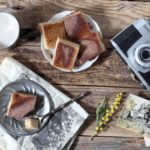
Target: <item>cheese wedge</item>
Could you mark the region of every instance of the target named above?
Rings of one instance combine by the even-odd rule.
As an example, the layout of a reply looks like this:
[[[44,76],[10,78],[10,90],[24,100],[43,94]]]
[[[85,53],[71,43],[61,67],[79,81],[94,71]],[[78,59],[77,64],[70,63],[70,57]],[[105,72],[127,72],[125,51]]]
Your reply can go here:
[[[25,119],[25,128],[28,130],[37,130],[39,127],[39,119],[32,118],[29,118]]]

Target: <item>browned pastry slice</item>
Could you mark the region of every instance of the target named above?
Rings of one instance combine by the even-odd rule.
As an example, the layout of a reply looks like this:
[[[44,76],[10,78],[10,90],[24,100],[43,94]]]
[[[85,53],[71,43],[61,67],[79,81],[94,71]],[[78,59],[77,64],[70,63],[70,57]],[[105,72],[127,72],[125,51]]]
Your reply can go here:
[[[73,13],[68,16],[64,19],[64,23],[66,32],[69,38],[70,39],[74,41],[77,41],[82,38],[89,35],[90,33],[91,35],[91,30],[88,24],[85,20],[82,13],[78,11],[78,12]]]
[[[7,112],[6,115],[12,118],[14,118],[18,120],[19,119],[23,118],[25,115],[34,110],[36,102],[37,96],[29,94],[16,93],[12,93],[10,101],[7,108]]]
[[[82,38],[79,42],[81,47],[80,49],[79,56],[79,64],[83,64],[84,63],[88,60],[94,59],[97,56],[101,53],[105,51],[106,49],[98,33],[94,32],[90,35],[90,36]]]
[[[71,71],[74,67],[75,62],[79,51],[79,45],[75,43],[62,39],[58,38],[56,44],[55,51],[52,64],[53,66],[62,70],[67,71]]]
[[[55,44],[56,44],[57,37],[64,38],[66,38],[64,25],[64,21],[59,21],[61,22],[51,23],[42,23],[38,25],[40,26],[43,37],[43,41],[45,49],[49,50],[51,48],[55,48]]]

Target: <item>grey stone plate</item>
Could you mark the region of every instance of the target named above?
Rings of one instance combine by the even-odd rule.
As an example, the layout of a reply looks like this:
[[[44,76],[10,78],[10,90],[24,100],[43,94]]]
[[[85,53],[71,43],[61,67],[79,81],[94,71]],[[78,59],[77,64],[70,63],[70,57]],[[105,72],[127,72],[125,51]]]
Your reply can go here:
[[[30,131],[25,129],[24,123],[24,119],[19,121],[8,117],[6,115],[7,107],[10,100],[10,97],[13,92],[19,92],[24,93],[37,95],[37,101],[35,109],[35,111],[30,113],[29,115],[43,115],[51,111],[52,109],[52,102],[51,98],[49,94],[42,86],[35,82],[30,80],[22,79],[17,81],[16,81],[9,84],[4,87],[0,93],[0,123],[6,131],[10,134],[18,136],[26,135],[30,135],[35,133],[39,131],[45,126],[48,121],[49,118],[47,117],[42,123],[39,129],[37,130],[32,130]]]

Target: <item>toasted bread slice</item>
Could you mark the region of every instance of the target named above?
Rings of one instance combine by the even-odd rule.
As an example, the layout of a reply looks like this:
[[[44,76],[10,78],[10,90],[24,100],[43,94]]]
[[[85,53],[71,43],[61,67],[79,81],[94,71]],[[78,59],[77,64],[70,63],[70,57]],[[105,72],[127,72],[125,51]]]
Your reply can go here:
[[[63,38],[65,39],[66,37],[64,25],[64,21],[63,20],[55,23],[42,23],[38,25],[40,26],[43,38],[43,41],[45,49],[50,50],[51,48],[55,48],[55,44],[56,44],[57,37]]]
[[[82,38],[79,42],[81,46],[79,54],[79,63],[82,64],[86,62],[87,60],[91,60],[93,59],[100,54],[106,50],[106,49],[98,33],[94,32],[92,34],[86,37]]]
[[[55,51],[52,63],[53,66],[62,70],[67,71],[71,71],[74,67],[75,62],[79,51],[79,45],[75,43],[62,39],[58,38],[56,44]]]
[[[88,24],[84,18],[82,13],[79,11],[74,13],[73,13],[68,16],[64,19],[64,23],[66,32],[70,40],[77,41],[82,38],[88,36],[90,33],[91,35],[91,30]]]
[[[16,93],[12,93],[10,101],[7,108],[7,112],[6,115],[12,118],[14,118],[18,120],[19,119],[23,118],[25,115],[34,110],[36,102],[37,96],[29,94]]]

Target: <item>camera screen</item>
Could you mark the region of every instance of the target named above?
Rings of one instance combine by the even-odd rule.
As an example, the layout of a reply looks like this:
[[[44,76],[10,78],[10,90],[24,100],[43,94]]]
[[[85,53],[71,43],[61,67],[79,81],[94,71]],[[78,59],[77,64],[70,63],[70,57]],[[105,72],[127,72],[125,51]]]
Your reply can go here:
[[[132,25],[130,26],[122,32],[115,38],[114,39],[115,42],[124,53],[127,57],[127,52],[130,47],[138,40],[143,36],[138,32],[138,30]]]

